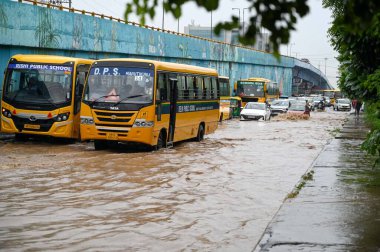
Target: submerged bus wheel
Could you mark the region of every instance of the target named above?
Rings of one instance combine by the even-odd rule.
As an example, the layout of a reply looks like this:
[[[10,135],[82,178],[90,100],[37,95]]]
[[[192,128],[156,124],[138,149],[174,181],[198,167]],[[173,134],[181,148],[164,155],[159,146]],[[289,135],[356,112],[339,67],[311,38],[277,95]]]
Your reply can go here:
[[[163,130],[161,130],[159,135],[157,143],[156,150],[158,150],[162,148],[165,148],[166,146],[166,132]]]
[[[95,150],[103,150],[107,148],[107,142],[105,141],[98,140],[94,140],[94,144]]]
[[[201,141],[204,139],[204,133],[205,135],[204,128],[203,124],[200,124],[198,129],[198,133],[196,139],[196,141],[200,142]]]

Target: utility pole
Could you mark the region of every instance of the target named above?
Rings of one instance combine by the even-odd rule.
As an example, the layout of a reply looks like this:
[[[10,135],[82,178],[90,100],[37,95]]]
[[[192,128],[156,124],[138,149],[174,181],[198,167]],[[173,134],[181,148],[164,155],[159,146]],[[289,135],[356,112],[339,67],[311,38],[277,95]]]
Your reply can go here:
[[[247,10],[245,9],[249,10],[249,8],[243,8],[243,36],[245,33],[245,23],[244,10]]]
[[[326,75],[326,65],[328,58],[324,58],[325,62],[325,77]]]
[[[210,30],[211,34],[209,35],[211,35],[211,39],[213,39],[213,29],[212,16],[212,10],[211,13],[211,32]]]
[[[241,23],[240,12],[240,8],[232,8],[232,10],[238,10],[239,12],[239,29],[238,27],[239,31],[239,36],[240,34],[240,27]]]
[[[162,1],[162,30],[164,30],[164,1]]]

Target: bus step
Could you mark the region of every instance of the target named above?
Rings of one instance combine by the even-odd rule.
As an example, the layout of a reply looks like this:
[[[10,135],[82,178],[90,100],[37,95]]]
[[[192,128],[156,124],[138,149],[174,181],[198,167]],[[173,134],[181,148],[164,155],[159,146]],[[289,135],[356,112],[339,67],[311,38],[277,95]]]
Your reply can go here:
[[[173,148],[173,142],[167,142],[166,147],[169,148]]]

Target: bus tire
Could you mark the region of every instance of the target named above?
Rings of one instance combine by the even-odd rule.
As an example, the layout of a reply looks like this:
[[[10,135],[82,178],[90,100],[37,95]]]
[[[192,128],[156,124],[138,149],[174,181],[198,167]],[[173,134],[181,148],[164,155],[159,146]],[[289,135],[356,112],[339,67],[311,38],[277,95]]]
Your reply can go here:
[[[15,136],[15,140],[18,141],[27,141],[28,139],[28,135],[16,133]]]
[[[202,124],[200,124],[198,129],[198,133],[196,139],[197,142],[200,142],[204,140],[204,133],[205,135],[204,125]]]
[[[167,141],[166,134],[165,130],[161,130],[158,137],[157,144],[155,149],[158,150],[162,148],[166,148],[167,144]]]
[[[223,112],[221,113],[220,114],[219,122],[222,122],[223,120]]]
[[[103,150],[107,148],[107,142],[105,141],[98,140],[94,140],[94,144],[95,150]]]

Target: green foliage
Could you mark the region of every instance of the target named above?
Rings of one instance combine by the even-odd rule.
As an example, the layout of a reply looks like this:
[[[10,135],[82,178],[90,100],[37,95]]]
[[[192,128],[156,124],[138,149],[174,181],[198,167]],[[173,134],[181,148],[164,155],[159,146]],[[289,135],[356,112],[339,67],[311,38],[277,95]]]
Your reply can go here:
[[[279,56],[279,48],[280,44],[288,44],[290,36],[290,32],[295,29],[298,18],[305,16],[309,12],[309,8],[307,4],[307,0],[291,0],[287,1],[279,0],[251,0],[250,13],[248,27],[239,39],[242,44],[249,45],[253,45],[256,40],[256,36],[260,31],[261,27],[267,29],[270,33],[269,39],[276,56]],[[140,23],[145,24],[145,16],[149,15],[151,19],[155,16],[158,0],[134,0],[126,5],[125,18],[127,21],[130,14],[134,13],[140,17]],[[186,2],[194,2],[199,6],[210,12],[219,8],[219,0],[164,0],[164,6],[165,12],[171,13],[176,19],[182,15],[181,8]],[[240,28],[239,19],[237,16],[231,16],[231,20],[217,24],[214,30],[216,34],[220,34],[221,30],[231,30],[235,28]]]
[[[329,31],[330,41],[334,48],[339,52],[340,70],[339,86],[343,93],[347,94],[351,98],[362,99],[366,105],[366,119],[370,124],[372,129],[365,142],[362,147],[372,154],[380,154],[380,84],[380,1],[376,0],[323,0],[323,5],[332,10],[334,20]]]

